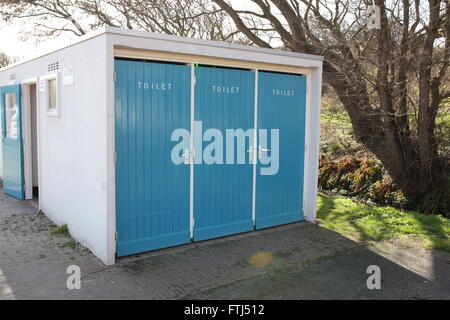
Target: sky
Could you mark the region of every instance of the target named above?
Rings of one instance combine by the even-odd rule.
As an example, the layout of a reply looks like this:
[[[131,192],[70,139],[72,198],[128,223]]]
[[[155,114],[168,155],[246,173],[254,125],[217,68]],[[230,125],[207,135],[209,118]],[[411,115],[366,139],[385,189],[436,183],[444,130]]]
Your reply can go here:
[[[0,20],[0,51],[7,53],[8,55],[16,57],[20,60],[29,58],[43,53],[52,51],[67,44],[70,44],[72,40],[77,37],[71,33],[64,32],[56,38],[43,41],[39,43],[35,43],[35,40],[31,39],[23,42],[20,38],[20,30],[24,27],[20,24],[12,25],[6,25]],[[234,0],[229,0],[233,8],[241,10],[251,10],[259,7],[250,1]],[[426,11],[428,9],[424,8],[422,9]],[[274,14],[277,14],[274,9]],[[27,27],[30,27],[30,22]]]
[[[4,52],[9,55],[19,58],[19,60],[25,59],[45,52],[50,51],[70,42],[73,37],[69,34],[65,33],[58,37],[54,39],[52,39],[36,44],[34,40],[32,39],[25,41],[20,40],[19,37],[20,26],[2,26],[0,30],[0,51]]]
[[[76,36],[70,33],[64,32],[56,38],[47,40],[37,43],[32,39],[25,41],[20,40],[20,29],[24,27],[20,25],[4,25],[0,20],[0,51],[5,53],[11,56],[16,57],[20,60],[30,58],[54,50],[71,42],[71,38],[75,40]],[[240,0],[230,0],[233,7],[241,9],[247,9],[254,8],[254,4]]]

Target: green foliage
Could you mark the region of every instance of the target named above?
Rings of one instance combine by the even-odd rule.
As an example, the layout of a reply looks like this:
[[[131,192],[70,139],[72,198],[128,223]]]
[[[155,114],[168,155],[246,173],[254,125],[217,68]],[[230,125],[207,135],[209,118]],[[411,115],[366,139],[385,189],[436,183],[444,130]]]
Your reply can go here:
[[[450,217],[450,177],[447,177],[447,179],[442,187],[438,189],[432,191],[422,196],[420,200],[416,203],[412,203],[412,207],[417,207],[418,210],[427,214],[441,214],[447,217]]]
[[[384,171],[380,162],[374,159],[366,157],[358,158],[350,156],[346,156],[335,159],[331,158],[327,153],[323,153],[320,158],[319,169],[319,186],[322,190],[326,190],[344,196],[351,196],[360,199],[377,203],[376,204],[393,206],[399,208],[404,207],[407,201],[405,197],[401,192],[390,180]]]
[[[318,215],[317,220],[323,226],[343,234],[359,235],[363,240],[370,241],[376,241],[403,236],[411,236],[417,238],[422,241],[424,245],[434,249],[439,249],[450,252],[450,220],[437,215],[425,215],[414,212],[404,212],[391,207],[383,207],[371,206],[367,204],[355,202],[351,200],[338,197],[329,197],[319,193],[318,200]]]
[[[49,234],[53,235],[66,236],[70,236],[67,224],[65,224],[63,225],[54,227],[53,229],[49,230]]]
[[[74,248],[77,246],[77,242],[74,240],[72,239],[66,242],[62,245],[63,247]]]

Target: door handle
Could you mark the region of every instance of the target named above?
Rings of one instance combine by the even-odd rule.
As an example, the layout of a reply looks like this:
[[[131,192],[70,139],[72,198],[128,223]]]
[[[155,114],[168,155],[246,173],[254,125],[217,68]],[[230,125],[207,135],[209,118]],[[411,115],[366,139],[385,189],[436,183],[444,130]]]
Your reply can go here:
[[[190,164],[190,153],[189,149],[184,149],[182,156],[184,160],[184,164],[186,164],[186,165]]]
[[[262,152],[269,152],[270,150],[271,149],[263,148],[260,146],[258,148],[258,159],[261,159],[262,156]]]
[[[247,151],[248,154],[249,152],[249,161],[253,162],[255,161],[254,156],[254,147],[252,146],[251,145]]]

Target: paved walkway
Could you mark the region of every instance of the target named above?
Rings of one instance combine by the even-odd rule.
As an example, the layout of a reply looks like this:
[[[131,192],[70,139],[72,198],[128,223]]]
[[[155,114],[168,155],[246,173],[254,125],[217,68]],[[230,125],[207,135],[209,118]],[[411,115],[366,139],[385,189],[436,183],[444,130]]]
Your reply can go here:
[[[43,215],[38,213],[30,201],[18,201],[3,194],[0,189],[0,299],[178,299],[182,298],[225,299],[317,299],[450,299],[450,260],[427,250],[403,247],[397,243],[383,243],[373,247],[367,247],[352,241],[333,232],[309,223],[300,223],[216,240],[197,243],[121,259],[113,267],[106,267],[86,249],[80,246],[72,248],[68,238],[49,235],[47,231],[55,226]],[[66,289],[67,267],[73,264],[80,266],[82,273],[82,290],[70,290]],[[366,286],[366,268],[374,264],[381,268],[382,290],[368,290]]]

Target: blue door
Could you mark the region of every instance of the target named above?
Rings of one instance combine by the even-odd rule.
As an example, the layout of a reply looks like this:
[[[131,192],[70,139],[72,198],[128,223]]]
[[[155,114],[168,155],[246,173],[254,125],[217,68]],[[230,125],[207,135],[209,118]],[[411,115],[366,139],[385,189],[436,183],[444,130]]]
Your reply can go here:
[[[24,185],[23,162],[22,112],[21,103],[21,85],[12,85],[0,87],[0,97],[2,125],[2,142],[3,164],[3,188],[5,193],[19,199],[24,199]]]
[[[259,134],[258,149],[258,160],[256,179],[256,229],[264,228],[304,220],[302,207],[303,197],[305,135],[306,95],[306,77],[299,75],[295,75],[265,72],[259,72],[258,83],[258,129],[267,129],[267,140]],[[275,142],[278,134],[278,144]]]
[[[176,129],[190,129],[190,66],[182,65],[135,61],[115,60],[116,79],[115,86],[115,136],[116,158],[116,213],[117,237],[117,255],[122,256],[190,242],[189,185],[189,165],[172,162],[171,153],[174,143],[171,139],[172,132]]]
[[[203,137],[194,131],[195,148],[194,189],[194,241],[202,240],[249,231],[253,229],[252,212],[252,164],[250,164],[247,151],[252,144],[252,139],[247,136],[239,144],[237,136],[227,141],[226,130],[232,130],[238,135],[253,129],[254,117],[254,87],[255,75],[253,71],[208,67],[196,67],[195,72],[196,79],[195,94],[195,120],[197,124],[201,122]],[[245,153],[244,162],[241,154]],[[243,131],[235,132],[236,128]]]

